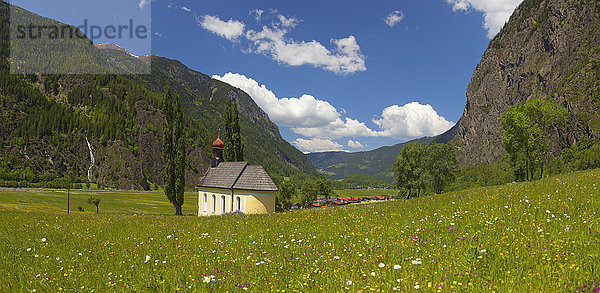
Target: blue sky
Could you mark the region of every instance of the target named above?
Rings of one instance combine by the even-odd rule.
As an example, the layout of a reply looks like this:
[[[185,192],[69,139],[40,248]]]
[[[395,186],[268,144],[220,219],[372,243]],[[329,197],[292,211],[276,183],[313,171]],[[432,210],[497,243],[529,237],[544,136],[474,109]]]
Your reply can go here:
[[[435,0],[401,1],[211,1],[128,0],[127,12],[135,10],[152,13],[152,53],[181,61],[189,67],[241,88],[246,91],[279,127],[284,138],[305,152],[333,150],[361,151],[394,144],[418,137],[442,133],[456,123],[462,114],[466,100],[465,93],[472,74],[490,40],[499,30],[521,0]],[[45,15],[69,21],[72,12],[48,9]],[[143,46],[123,43],[133,54],[142,55],[149,53]],[[45,4],[36,6],[41,13],[42,8]]]

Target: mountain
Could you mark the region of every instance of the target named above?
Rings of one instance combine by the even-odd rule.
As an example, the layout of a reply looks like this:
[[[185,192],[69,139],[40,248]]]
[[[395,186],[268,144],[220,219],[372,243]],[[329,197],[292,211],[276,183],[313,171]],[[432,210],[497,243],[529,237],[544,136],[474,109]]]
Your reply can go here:
[[[240,115],[245,157],[251,164],[261,164],[269,174],[276,176],[314,176],[318,174],[304,154],[282,139],[278,128],[245,92],[188,68],[178,61],[156,56],[133,56],[124,49],[113,44],[92,45],[88,39],[69,40],[67,46],[51,42],[40,44],[42,48],[53,48],[53,54],[60,60],[46,68],[50,72],[65,62],[81,62],[74,70],[88,69],[112,73],[132,73],[150,66],[152,74],[139,75],[123,74],[10,74],[9,52],[27,55],[28,60],[43,60],[48,52],[24,48],[10,47],[9,4],[0,2],[0,122],[0,185],[14,185],[21,181],[32,186],[60,186],[67,175],[74,176],[75,182],[84,182],[90,179],[105,186],[128,189],[147,189],[162,184],[161,171],[164,167],[162,156],[162,122],[161,97],[165,86],[170,86],[172,92],[181,96],[186,131],[188,163],[186,173],[187,187],[190,191],[197,183],[209,164],[210,146],[220,128],[226,99],[236,98]],[[62,26],[64,24],[17,8],[20,19],[28,23]],[[13,64],[14,66],[31,70],[27,62]]]
[[[354,152],[343,152],[339,151],[312,153],[307,154],[307,156],[318,171],[327,178],[334,180],[341,180],[351,175],[360,174],[370,175],[390,183],[394,180],[391,169],[401,148],[406,144],[411,142],[428,143],[435,141],[437,137],[426,137],[418,139],[390,146],[385,146],[370,151]],[[440,138],[440,143],[447,142]]]
[[[551,136],[549,148],[551,155],[557,155],[563,149],[587,136],[597,139],[600,135],[600,27],[600,1],[560,0],[525,0],[519,5],[501,31],[490,43],[472,77],[466,92],[467,100],[463,115],[459,122],[457,139],[463,143],[461,163],[465,166],[494,162],[504,154],[502,143],[502,134],[498,118],[512,105],[535,97],[550,98],[562,105],[568,110],[568,124],[565,130],[555,129]]]

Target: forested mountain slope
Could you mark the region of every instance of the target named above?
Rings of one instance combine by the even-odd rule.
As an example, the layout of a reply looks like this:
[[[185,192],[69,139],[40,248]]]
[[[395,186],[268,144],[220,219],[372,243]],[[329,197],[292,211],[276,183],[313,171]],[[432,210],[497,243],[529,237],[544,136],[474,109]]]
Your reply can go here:
[[[78,183],[87,181],[88,169],[91,165],[91,180],[113,188],[144,189],[163,184],[160,173],[163,168],[162,151],[162,113],[160,109],[160,99],[166,85],[182,97],[188,149],[187,188],[192,189],[209,164],[210,146],[221,124],[226,98],[237,98],[246,159],[255,164],[262,164],[270,174],[281,175],[312,176],[317,172],[303,154],[281,138],[277,127],[245,92],[185,67],[177,61],[155,56],[145,56],[137,58],[114,46],[90,46],[78,51],[79,45],[65,48],[64,56],[74,56],[112,72],[129,72],[151,61],[152,75],[122,75],[108,74],[86,75],[66,74],[44,75],[39,74],[19,75],[9,74],[9,4],[0,1],[0,23],[1,27],[0,60],[0,184],[11,185],[20,182],[36,186],[62,186],[65,176],[72,175]],[[49,20],[23,10],[23,17],[29,17],[32,23]],[[95,159],[92,167],[88,141]]]

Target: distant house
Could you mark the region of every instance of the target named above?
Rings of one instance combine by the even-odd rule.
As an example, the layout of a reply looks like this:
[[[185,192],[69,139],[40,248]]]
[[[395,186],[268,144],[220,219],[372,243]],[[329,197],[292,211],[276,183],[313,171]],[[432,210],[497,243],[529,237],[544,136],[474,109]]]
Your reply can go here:
[[[201,180],[197,188],[199,201],[198,206],[198,216],[220,215],[233,212],[239,212],[247,214],[262,214],[273,213],[275,210],[275,197],[278,189],[261,165],[250,165],[246,162],[223,162],[222,155],[224,144],[220,139],[220,134],[218,139],[213,142],[213,157],[211,166]]]

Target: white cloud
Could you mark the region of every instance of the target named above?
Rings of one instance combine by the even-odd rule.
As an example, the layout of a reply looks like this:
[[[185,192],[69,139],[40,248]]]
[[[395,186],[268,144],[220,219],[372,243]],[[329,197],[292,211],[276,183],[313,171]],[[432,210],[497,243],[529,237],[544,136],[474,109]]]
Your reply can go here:
[[[336,139],[344,137],[378,136],[377,132],[370,129],[363,123],[355,119],[346,117],[341,119],[342,114],[334,107],[326,101],[315,98],[311,95],[305,94],[298,98],[277,98],[275,94],[264,85],[261,85],[253,79],[237,73],[227,73],[222,76],[213,75],[212,78],[222,81],[239,88],[248,93],[253,100],[268,114],[270,119],[278,125],[291,127],[291,130],[296,133],[307,137],[325,139]]]
[[[252,9],[249,14],[257,21],[260,21],[264,12],[263,10],[259,9]]]
[[[142,9],[147,5],[150,4],[151,0],[140,0],[138,4],[139,8]]]
[[[337,120],[340,115],[336,109],[332,105],[325,101],[317,99],[310,95],[303,95],[299,98],[277,98],[275,94],[264,85],[260,85],[253,79],[237,73],[227,73],[222,76],[213,75],[212,78],[222,81],[239,88],[248,93],[257,104],[261,108],[267,113],[272,121],[279,125],[301,127],[314,127],[327,125],[331,122]]]
[[[299,138],[292,142],[292,143],[301,150],[305,152],[315,152],[336,151],[344,151],[343,146],[338,143],[334,141],[323,139],[305,139]]]
[[[329,49],[316,40],[308,41],[297,41],[287,36],[289,30],[297,26],[301,21],[294,17],[288,17],[278,14],[275,21],[269,26],[263,26],[261,31],[249,30],[245,33],[246,39],[251,42],[250,49],[243,49],[244,52],[262,54],[278,62],[292,66],[298,66],[309,65],[339,74],[348,74],[366,70],[365,59],[355,37],[351,35],[345,38],[329,40],[333,47]],[[226,38],[231,41],[237,40],[244,32],[245,26],[243,22],[231,19],[226,22],[215,16],[205,15],[197,19],[198,23],[205,29]],[[262,10],[255,10],[251,11],[257,21],[262,15]]]
[[[378,135],[405,140],[427,136],[432,136],[440,134],[446,131],[452,127],[454,123],[447,120],[436,112],[430,104],[424,105],[417,102],[411,102],[403,106],[393,105],[384,109],[380,119],[373,119],[373,122],[379,126],[382,130]]]
[[[204,16],[196,18],[197,23],[205,29],[220,36],[232,41],[236,40],[239,36],[243,35],[244,30],[245,26],[242,22],[235,20],[231,19],[227,21],[224,21],[219,18],[220,17],[208,15],[204,15]]]
[[[367,127],[364,123],[354,119],[347,117],[343,119],[339,118],[325,125],[313,127],[297,127],[291,128],[292,131],[298,134],[309,137],[327,139],[338,139],[344,137],[362,137],[379,136],[379,133]]]
[[[395,10],[397,11],[390,12],[384,19],[385,22],[388,26],[393,27],[395,26],[402,21],[405,17],[404,13],[400,10]]]
[[[497,34],[508,20],[515,9],[523,0],[447,0],[445,1],[453,6],[453,11],[461,11],[468,12],[470,8],[484,13],[484,28],[488,31],[487,36],[490,40]]]
[[[181,9],[187,12],[191,12],[191,9],[187,8],[189,7],[182,6]]]
[[[264,110],[272,121],[281,126],[287,126],[295,133],[308,138],[324,140],[334,140],[346,137],[352,138],[361,137],[390,137],[405,140],[426,136],[432,136],[440,134],[452,127],[455,124],[438,115],[431,105],[422,105],[417,102],[413,102],[402,106],[394,105],[383,109],[380,119],[373,119],[373,123],[379,126],[379,131],[371,129],[364,123],[348,117],[343,117],[345,113],[337,109],[326,101],[318,99],[311,95],[305,94],[298,98],[293,97],[287,98],[279,98],[263,84],[261,85],[253,79],[237,73],[230,72],[221,76],[215,75],[211,77],[239,88],[250,95],[260,108]],[[357,141],[349,141],[347,146],[357,148],[365,147]]]
[[[353,148],[355,148],[362,149],[366,147],[358,141],[348,140],[348,147]]]
[[[330,50],[315,40],[298,42],[286,37],[287,30],[280,28],[269,28],[264,26],[262,31],[258,32],[250,30],[246,33],[246,38],[254,43],[255,47],[254,52],[263,54],[270,57],[278,62],[294,66],[310,65],[340,74],[348,74],[366,70],[364,57],[354,36],[350,35],[349,37],[340,39],[332,39],[331,42],[337,48]]]

